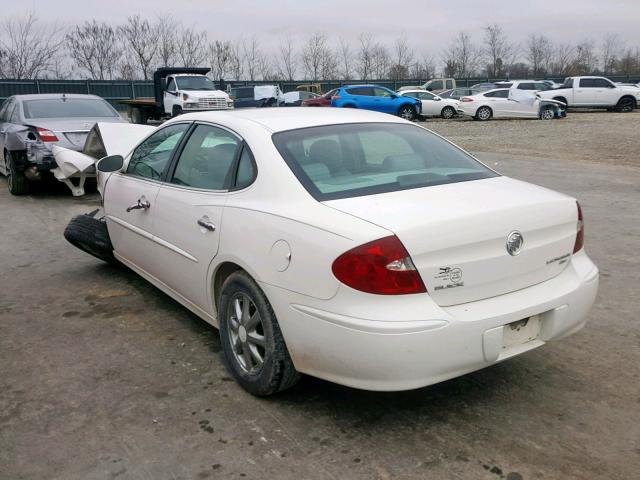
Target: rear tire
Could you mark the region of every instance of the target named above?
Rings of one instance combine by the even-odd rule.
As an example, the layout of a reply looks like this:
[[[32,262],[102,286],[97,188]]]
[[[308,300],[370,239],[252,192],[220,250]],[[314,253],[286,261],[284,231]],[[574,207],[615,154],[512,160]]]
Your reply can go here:
[[[18,168],[15,161],[13,153],[5,151],[5,166],[7,181],[9,192],[13,195],[20,196],[28,194],[29,189],[29,183],[23,171]]]
[[[627,113],[632,112],[636,107],[636,102],[634,98],[630,97],[622,97],[618,102],[616,106],[616,110],[620,112]]]
[[[455,109],[451,106],[447,106],[442,109],[441,113],[441,117],[444,119],[450,119],[454,117],[456,113]]]
[[[73,245],[83,251],[99,259],[111,264],[119,264],[113,254],[113,248],[105,222],[96,218],[90,214],[84,214],[73,217],[65,229],[64,234],[65,239]]]
[[[398,116],[406,120],[407,120],[411,121],[415,119],[417,114],[415,109],[413,106],[409,105],[404,105],[399,108],[398,112]]]
[[[139,108],[135,107],[137,108],[132,108],[131,113],[131,122],[135,124],[141,124],[143,125],[147,123],[147,119],[146,112],[141,108]]]
[[[258,285],[246,272],[240,270],[231,274],[225,281],[222,287],[218,312],[221,345],[229,370],[238,383],[248,392],[257,396],[267,396],[288,389],[297,383],[300,377],[292,362],[274,312],[266,297]]]
[[[475,118],[481,121],[487,121],[491,119],[492,117],[492,112],[491,108],[486,106],[481,106],[476,112]]]

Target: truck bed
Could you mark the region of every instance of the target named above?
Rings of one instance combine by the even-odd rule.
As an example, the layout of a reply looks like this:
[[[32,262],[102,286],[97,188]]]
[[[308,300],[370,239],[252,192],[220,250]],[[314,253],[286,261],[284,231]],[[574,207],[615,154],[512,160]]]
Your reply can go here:
[[[126,105],[139,106],[158,106],[158,105],[155,99],[151,97],[147,98],[141,98],[125,100],[120,100],[118,103]]]

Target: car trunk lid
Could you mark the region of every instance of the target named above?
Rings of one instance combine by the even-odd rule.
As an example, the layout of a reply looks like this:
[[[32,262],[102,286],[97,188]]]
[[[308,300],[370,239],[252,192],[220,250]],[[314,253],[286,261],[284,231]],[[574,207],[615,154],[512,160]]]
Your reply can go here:
[[[329,201],[324,204],[384,227],[396,234],[406,247],[432,298],[441,306],[449,306],[478,300],[503,294],[543,282],[559,274],[568,264],[576,237],[577,218],[576,203],[574,199],[546,189],[505,177],[494,178]],[[507,250],[507,239],[512,232],[519,232],[524,241],[520,252],[512,256]]]

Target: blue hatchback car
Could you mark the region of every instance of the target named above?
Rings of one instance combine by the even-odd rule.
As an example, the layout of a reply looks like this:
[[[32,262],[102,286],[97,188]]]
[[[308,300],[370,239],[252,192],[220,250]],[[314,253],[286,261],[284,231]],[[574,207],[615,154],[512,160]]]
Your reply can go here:
[[[340,87],[331,99],[331,105],[335,107],[350,108],[357,108],[370,110],[397,115],[408,120],[413,120],[421,114],[421,102],[414,98],[402,96],[385,87],[374,85],[353,85]]]

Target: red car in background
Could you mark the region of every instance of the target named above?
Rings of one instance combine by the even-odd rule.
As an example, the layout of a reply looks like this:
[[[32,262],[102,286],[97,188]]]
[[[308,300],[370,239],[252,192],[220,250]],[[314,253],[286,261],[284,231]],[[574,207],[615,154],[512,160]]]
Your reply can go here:
[[[331,97],[337,93],[338,89],[334,89],[319,97],[305,100],[301,104],[302,106],[317,107],[331,107]]]

